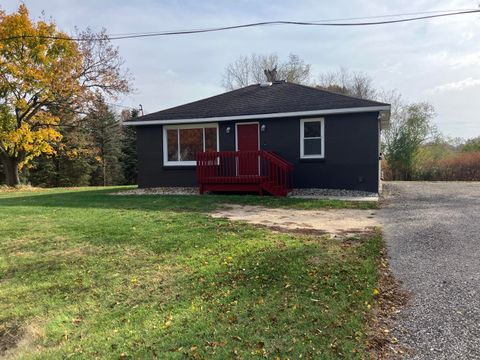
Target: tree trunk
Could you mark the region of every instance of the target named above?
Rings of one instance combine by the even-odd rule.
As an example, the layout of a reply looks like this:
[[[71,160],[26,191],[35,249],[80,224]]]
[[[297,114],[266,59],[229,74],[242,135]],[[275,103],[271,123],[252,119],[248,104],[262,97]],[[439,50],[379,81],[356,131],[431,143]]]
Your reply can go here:
[[[107,183],[106,178],[106,162],[104,158],[103,159],[102,165],[103,169],[103,186],[105,187]]]
[[[0,154],[0,158],[3,165],[3,167],[5,174],[5,182],[7,186],[16,186],[20,184],[19,173],[19,163],[18,159],[12,158],[2,154]]]

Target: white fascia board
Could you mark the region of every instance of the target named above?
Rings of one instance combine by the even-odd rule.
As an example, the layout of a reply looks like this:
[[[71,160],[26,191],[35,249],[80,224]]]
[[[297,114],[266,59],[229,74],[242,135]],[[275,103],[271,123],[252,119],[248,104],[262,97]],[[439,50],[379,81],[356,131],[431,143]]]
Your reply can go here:
[[[129,126],[152,125],[181,124],[209,122],[231,121],[240,120],[248,120],[272,118],[285,117],[310,116],[339,114],[358,113],[367,112],[390,111],[390,105],[385,105],[383,106],[359,107],[352,108],[334,109],[323,110],[305,111],[294,112],[274,113],[265,114],[247,115],[233,116],[217,117],[201,118],[183,119],[161,120],[135,121],[126,121],[122,124]]]

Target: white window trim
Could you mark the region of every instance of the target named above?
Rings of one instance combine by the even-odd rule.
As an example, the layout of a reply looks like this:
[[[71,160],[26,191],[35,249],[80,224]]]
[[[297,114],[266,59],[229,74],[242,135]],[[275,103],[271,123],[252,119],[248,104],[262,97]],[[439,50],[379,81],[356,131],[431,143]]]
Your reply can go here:
[[[325,156],[325,135],[324,126],[325,120],[322,116],[322,118],[315,118],[301,119],[300,122],[300,159],[323,159]],[[321,146],[321,154],[309,155],[304,155],[304,124],[307,122],[320,122],[321,133],[321,137],[314,137],[322,139]],[[311,137],[306,139],[312,139]]]
[[[163,125],[163,166],[196,166],[196,161],[169,161],[168,157],[167,130],[172,129],[196,129],[215,128],[217,136],[217,151],[219,151],[219,130],[218,123],[199,123],[195,124],[168,125]],[[203,151],[205,151],[205,133],[203,130]],[[177,139],[178,146],[180,146],[180,138]],[[179,137],[179,131],[176,135]]]

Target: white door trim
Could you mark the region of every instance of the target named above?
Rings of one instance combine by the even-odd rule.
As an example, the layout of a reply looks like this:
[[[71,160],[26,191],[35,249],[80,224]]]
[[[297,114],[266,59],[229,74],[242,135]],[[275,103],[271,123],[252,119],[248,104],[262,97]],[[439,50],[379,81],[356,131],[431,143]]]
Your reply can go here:
[[[238,122],[236,123],[235,124],[235,151],[238,151],[238,125],[248,125],[255,124],[257,125],[258,133],[258,150],[262,149],[261,148],[260,139],[260,126],[259,122]]]

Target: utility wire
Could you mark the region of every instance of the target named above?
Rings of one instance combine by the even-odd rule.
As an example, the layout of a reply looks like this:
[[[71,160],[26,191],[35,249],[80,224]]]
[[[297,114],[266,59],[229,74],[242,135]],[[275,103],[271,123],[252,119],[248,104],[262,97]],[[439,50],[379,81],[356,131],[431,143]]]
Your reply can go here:
[[[330,19],[314,20],[306,21],[313,23],[320,23],[344,21],[361,20],[370,19],[387,18],[405,16],[421,15],[428,14],[452,13],[468,11],[477,9],[469,8],[471,9],[460,9],[442,10],[428,11],[418,12],[402,13],[385,15],[371,16],[356,17],[344,18]],[[158,34],[160,31],[153,31],[151,32],[140,32],[122,33],[118,33],[110,34],[111,37],[124,36],[137,35],[141,35]],[[203,30],[205,29],[200,28],[198,29],[177,29],[171,31],[179,32],[188,31]]]
[[[435,18],[463,15],[476,13],[480,13],[480,10],[476,9],[474,10],[465,10],[453,12],[428,15],[413,17],[390,20],[363,22],[330,22],[330,20],[315,22],[317,21],[268,21],[251,23],[229,26],[198,29],[192,29],[172,31],[167,31],[148,33],[142,33],[126,35],[101,37],[96,39],[72,37],[56,36],[22,35],[9,37],[0,39],[0,41],[5,41],[23,38],[41,38],[74,41],[88,41],[95,40],[99,41],[112,40],[119,40],[137,38],[163,36],[180,35],[184,35],[200,33],[216,32],[237,29],[248,28],[271,25],[288,25],[311,26],[350,27],[381,25],[416,21]]]
[[[429,14],[454,13],[479,10],[478,8],[470,8],[466,9],[461,9],[439,10],[427,11],[392,14],[372,16],[355,17],[335,19],[325,20],[317,20],[311,22],[332,22],[343,21],[360,20],[371,19],[386,18],[406,16],[413,16]]]

